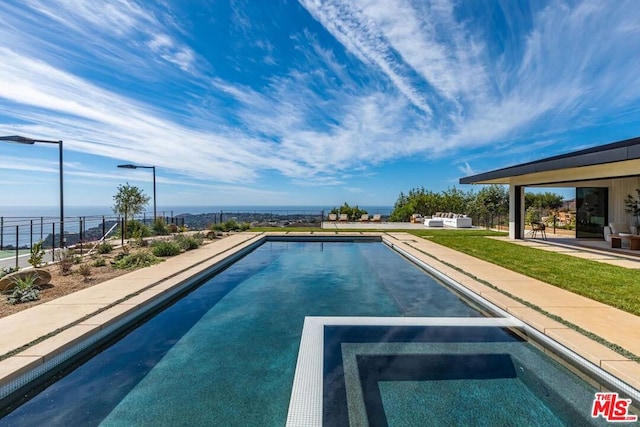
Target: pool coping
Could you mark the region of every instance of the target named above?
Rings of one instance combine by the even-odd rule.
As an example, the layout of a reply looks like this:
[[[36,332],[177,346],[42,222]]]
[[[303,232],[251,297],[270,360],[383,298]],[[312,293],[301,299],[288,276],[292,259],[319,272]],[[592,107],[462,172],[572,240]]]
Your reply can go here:
[[[283,237],[290,239],[310,237],[325,238],[383,238],[435,269],[445,276],[492,303],[534,329],[558,342],[636,389],[640,389],[640,364],[621,355],[563,324],[511,298],[478,280],[484,273],[501,276],[495,286],[502,286],[514,293],[512,282],[522,281],[535,286],[538,294],[543,294],[548,290],[553,297],[559,295],[556,287],[507,270],[508,275],[494,265],[465,255],[407,233],[399,232],[344,232],[334,231],[312,232],[292,232],[238,233],[207,244],[200,248],[169,259],[158,265],[141,269],[66,296],[0,319],[0,330],[5,331],[0,347],[0,355],[16,353],[0,361],[0,387],[61,354],[83,340],[159,299],[172,290],[188,282],[190,278],[266,239]],[[640,318],[563,290],[562,298],[579,301],[575,307],[568,303],[558,307],[555,300],[549,301],[551,313],[563,317],[563,308],[574,324],[583,327],[582,320],[572,312],[581,309],[586,312],[595,309],[605,310],[640,330]],[[611,318],[601,315],[599,332],[611,330]],[[619,345],[619,337],[602,336],[606,340]],[[461,267],[455,270],[450,265],[462,260]],[[586,329],[598,319],[590,318]],[[521,287],[530,293],[530,287]]]

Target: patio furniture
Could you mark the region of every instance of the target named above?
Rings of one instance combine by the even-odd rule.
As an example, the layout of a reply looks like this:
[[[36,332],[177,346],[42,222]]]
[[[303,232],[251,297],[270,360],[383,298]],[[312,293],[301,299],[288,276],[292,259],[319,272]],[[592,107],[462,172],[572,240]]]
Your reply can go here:
[[[329,222],[333,222],[337,221],[337,215],[335,214],[329,214],[328,216],[328,220]]]
[[[340,214],[339,218],[339,222],[348,222],[348,214]]]
[[[372,222],[381,222],[381,214],[374,214],[372,218]]]
[[[443,227],[443,220],[440,218],[432,218],[428,219],[425,219],[424,224],[425,226],[430,227]]]
[[[455,214],[451,212],[436,212],[433,218],[435,219],[439,219],[443,221],[444,226],[456,228],[472,228],[472,219],[463,214]]]
[[[410,219],[410,222],[413,223],[419,223],[423,222],[423,218],[421,214],[413,214]]]
[[[622,244],[623,240],[629,240],[629,250],[640,250],[640,236],[631,234],[621,233],[619,234],[611,234],[610,236],[611,244],[611,248],[622,248]]]
[[[368,222],[369,220],[369,215],[367,214],[362,214],[360,220],[362,222]]]
[[[543,223],[539,222],[531,222],[531,232],[532,230],[531,236],[532,238],[536,238],[538,232],[543,240],[547,240],[545,231],[546,227]]]

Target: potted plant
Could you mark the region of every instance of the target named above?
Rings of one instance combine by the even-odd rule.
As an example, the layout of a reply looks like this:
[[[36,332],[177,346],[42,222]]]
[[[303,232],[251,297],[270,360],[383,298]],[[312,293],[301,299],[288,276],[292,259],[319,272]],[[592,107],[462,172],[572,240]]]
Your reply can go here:
[[[627,195],[624,200],[625,206],[625,211],[631,213],[634,218],[636,227],[640,226],[640,189],[636,189],[637,197],[638,198],[634,197],[630,194]]]

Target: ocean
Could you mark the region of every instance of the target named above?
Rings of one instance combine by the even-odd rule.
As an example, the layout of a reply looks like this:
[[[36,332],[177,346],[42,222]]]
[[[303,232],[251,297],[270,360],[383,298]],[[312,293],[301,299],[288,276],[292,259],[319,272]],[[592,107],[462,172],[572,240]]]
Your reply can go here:
[[[275,213],[288,211],[307,212],[320,212],[324,209],[325,213],[338,206],[324,206],[320,205],[310,206],[297,205],[285,206],[262,206],[252,205],[242,206],[238,205],[230,206],[212,206],[178,206],[158,207],[157,212],[159,216],[169,217],[184,214],[198,214],[226,212],[271,212]],[[48,217],[55,218],[59,217],[59,206],[0,206],[0,217],[9,218],[33,218]],[[108,206],[64,206],[65,218],[71,217],[114,216],[113,208]],[[370,214],[389,215],[394,208],[391,206],[358,206]],[[151,218],[153,211],[147,207],[146,216]]]

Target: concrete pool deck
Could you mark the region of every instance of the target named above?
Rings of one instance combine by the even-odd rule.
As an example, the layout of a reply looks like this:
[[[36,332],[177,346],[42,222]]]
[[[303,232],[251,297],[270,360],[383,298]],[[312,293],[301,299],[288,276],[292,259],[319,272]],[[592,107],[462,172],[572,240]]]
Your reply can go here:
[[[634,387],[640,390],[640,363],[628,359],[571,328],[566,321],[640,357],[640,317],[622,311],[461,253],[407,233],[389,230],[388,232],[288,232],[287,236],[334,236],[339,235],[380,236],[526,323]],[[205,245],[200,248],[169,259],[158,265],[147,267],[1,319],[0,364],[0,386],[61,353],[73,345],[183,283],[193,276],[260,240],[264,236],[278,236],[286,233],[253,233],[245,232],[232,235]],[[563,319],[565,324],[554,320],[543,312]]]

